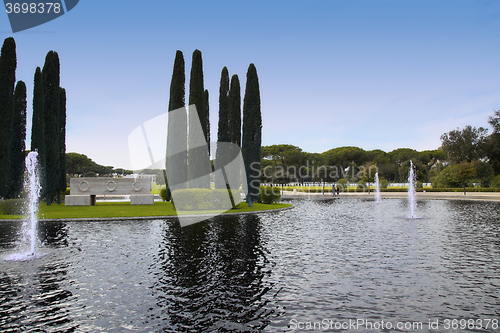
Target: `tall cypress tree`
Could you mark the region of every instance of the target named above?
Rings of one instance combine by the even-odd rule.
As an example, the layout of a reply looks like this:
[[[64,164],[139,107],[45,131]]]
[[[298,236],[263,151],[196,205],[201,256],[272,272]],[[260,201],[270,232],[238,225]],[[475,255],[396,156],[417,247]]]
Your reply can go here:
[[[247,79],[243,107],[243,126],[242,149],[242,153],[244,161],[247,180],[247,186],[248,190],[247,201],[249,205],[258,200],[260,191],[260,172],[261,150],[261,133],[262,129],[261,108],[260,93],[257,72],[254,64],[250,64],[247,73]]]
[[[52,196],[58,193],[60,188],[60,159],[59,122],[59,108],[60,100],[59,96],[60,70],[59,60],[57,52],[49,51],[46,57],[44,66],[42,71],[44,91],[44,114],[46,158],[45,179],[47,205],[51,204]]]
[[[200,122],[205,142],[207,142],[208,128],[205,104],[205,99],[203,77],[203,68],[201,51],[195,50],[192,57],[192,64],[190,76],[189,105],[195,105],[197,113],[190,107],[189,118],[189,124],[194,124]],[[202,149],[195,149],[197,145],[197,137],[199,133],[190,130],[188,134],[188,147],[190,151],[188,155],[188,168],[189,186],[195,188],[210,188],[209,177],[202,177],[205,170],[210,167],[210,157],[207,152]]]
[[[32,125],[31,140],[31,151],[38,151],[38,164],[41,171],[41,175],[45,175],[45,136],[44,105],[43,82],[43,76],[40,67],[37,67],[34,76],[33,105]],[[45,177],[44,176],[40,177],[43,181],[42,188],[43,193],[45,190]]]
[[[15,88],[14,97],[14,110],[12,131],[11,152],[11,167],[10,165],[11,175],[9,197],[14,198],[18,197],[23,187],[23,178],[25,167],[25,154],[26,146],[25,148],[26,132],[26,113],[27,109],[26,92],[26,84],[22,81],[18,81]]]
[[[0,55],[0,118],[1,122],[0,139],[0,196],[4,197],[8,196],[10,179],[10,158],[11,146],[12,124],[14,109],[14,90],[16,81],[15,78],[15,73],[17,65],[15,40],[11,37],[4,40]]]
[[[229,95],[229,126],[231,134],[230,142],[234,143],[241,147],[241,99],[240,84],[238,76],[236,74],[232,76],[231,81]]]
[[[67,186],[66,177],[66,89],[59,87],[59,159],[60,169],[59,174],[60,184],[59,191],[66,191]],[[60,196],[58,196],[58,203],[60,203]]]
[[[224,158],[228,153],[223,151],[224,143],[230,142],[229,109],[229,75],[227,67],[222,68],[219,92],[219,110],[217,148],[215,162],[215,169],[218,170],[228,162]],[[218,189],[226,189],[226,182],[224,178],[218,177],[216,175],[215,181],[215,187]],[[220,172],[215,174],[220,176]]]
[[[170,199],[170,190],[173,186],[169,186],[169,182],[173,182],[184,183],[187,179],[187,114],[185,109],[176,112],[175,118],[170,112],[185,107],[185,64],[182,52],[178,50],[175,58],[170,88],[167,136],[167,147],[166,168],[165,179],[167,190],[167,195]],[[177,184],[175,188],[180,188],[181,184]]]
[[[208,146],[208,150],[209,160],[210,158],[210,129],[209,110],[209,93],[207,89],[205,89],[204,93],[204,97],[205,105],[204,110],[206,126],[206,139]]]

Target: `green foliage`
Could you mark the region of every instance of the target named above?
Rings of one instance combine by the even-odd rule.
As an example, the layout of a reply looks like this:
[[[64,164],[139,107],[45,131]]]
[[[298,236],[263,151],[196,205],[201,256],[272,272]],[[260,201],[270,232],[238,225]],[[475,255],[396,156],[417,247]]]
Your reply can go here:
[[[488,156],[490,164],[493,168],[495,174],[500,174],[500,110],[494,111],[494,116],[490,116],[488,122],[493,128],[493,132],[486,141],[486,155]]]
[[[279,187],[261,186],[260,187],[260,191],[259,198],[258,202],[265,204],[269,204],[273,203],[278,202],[281,197],[281,192],[280,194],[281,189]]]
[[[11,176],[9,192],[7,196],[10,198],[17,198],[22,190],[23,186],[23,179],[25,167],[25,159],[26,155],[25,151],[26,127],[26,113],[27,109],[26,92],[26,85],[22,80],[17,82],[14,94],[14,110],[12,128],[12,136],[10,158],[10,178]]]
[[[210,131],[209,106],[209,93],[207,89],[205,89],[204,94],[204,100],[205,104],[204,107],[204,111],[206,127],[206,137],[208,152],[209,160],[210,158]]]
[[[480,127],[478,128],[468,125],[463,130],[457,129],[444,134],[441,137],[442,145],[442,149],[453,162],[461,162],[465,161],[470,162],[484,158],[486,154],[486,145],[487,129]]]
[[[229,199],[228,197],[228,193],[232,195],[235,202],[237,205],[241,200],[241,193],[237,190],[230,191],[222,189],[217,189],[213,190],[209,189],[183,189],[179,190],[172,191],[172,200],[174,203],[176,210],[180,211],[193,210],[211,210],[224,209],[227,207],[224,207]]]
[[[0,214],[5,215],[23,215],[23,209],[25,205],[25,200],[23,199],[8,199],[6,200],[0,201]]]
[[[385,189],[387,188],[389,184],[388,180],[384,179],[380,179],[379,181],[379,185],[381,189]]]
[[[375,181],[375,176],[378,171],[376,170],[378,170],[377,166],[373,164],[367,163],[366,165],[358,168],[358,177],[360,177],[363,182],[368,183],[374,183]]]
[[[67,188],[66,178],[66,174],[67,168],[66,163],[66,89],[59,87],[59,168],[60,166],[59,175],[59,190],[63,191]]]
[[[44,66],[42,70],[44,98],[44,114],[45,136],[45,166],[44,175],[45,183],[44,183],[47,202],[50,205],[50,199],[54,193],[58,192],[60,188],[60,148],[59,133],[60,135],[59,110],[60,100],[59,95],[60,71],[59,58],[57,52],[49,51],[46,57]]]
[[[89,177],[98,176],[109,175],[114,172],[122,174],[124,170],[113,170],[113,166],[103,166],[96,163],[85,155],[77,153],[66,153],[66,171],[70,176],[79,175],[83,177]],[[124,173],[128,175],[128,171]]]
[[[194,50],[192,58],[192,63],[190,75],[189,105],[196,105],[196,113],[193,108],[189,108],[188,120],[188,127],[199,122],[203,131],[205,142],[209,142],[208,133],[208,125],[207,120],[203,78],[203,69],[202,56],[200,50]],[[207,152],[191,150],[191,152],[188,156],[188,172],[189,186],[193,188],[209,188],[210,184],[207,177],[200,177],[208,167],[210,162],[210,157]],[[188,148],[197,147],[197,138],[198,134],[194,131],[188,131]]]
[[[394,163],[400,166],[405,162],[406,162],[413,158],[417,158],[418,154],[416,150],[408,148],[400,148],[392,151],[388,153],[390,159],[392,163]]]
[[[160,192],[160,196],[163,202],[164,201],[170,201],[171,199],[171,193],[166,189],[161,189]]]
[[[241,92],[239,79],[236,74],[231,77],[229,96],[229,128],[231,133],[231,137],[230,142],[234,143],[241,147]]]
[[[17,65],[16,52],[16,45],[13,38],[9,37],[4,40],[0,55],[0,117],[1,121],[0,140],[0,196],[4,197],[8,195],[10,180],[10,162],[12,127],[14,108],[14,100],[15,74]]]
[[[226,152],[221,151],[220,147],[224,147],[224,143],[231,142],[231,137],[229,119],[229,74],[227,68],[225,67],[221,71],[221,76],[219,94],[219,110],[218,133],[218,147],[216,151],[215,165],[215,169],[218,170],[230,161],[223,160],[227,156]],[[215,188],[220,189],[226,189],[226,183],[221,173],[217,173],[215,179]]]
[[[260,175],[262,122],[261,111],[261,104],[259,82],[256,69],[254,64],[250,64],[247,73],[247,77],[243,107],[243,126],[242,151],[247,179],[246,181],[248,190],[247,201],[248,203],[257,201],[259,197]]]
[[[221,73],[220,85],[219,94],[219,111],[218,134],[218,142],[230,142],[229,123],[229,77],[228,68],[224,67]]]
[[[364,163],[369,161],[369,157],[366,151],[360,148],[347,146],[348,147],[341,147],[332,149],[325,152],[321,154],[325,160],[325,164],[346,167],[350,163],[354,163],[358,165],[364,164]]]
[[[208,129],[208,124],[206,120],[207,118],[205,114],[205,103],[203,75],[203,70],[202,53],[198,50],[194,50],[192,57],[192,63],[190,75],[189,103],[189,105],[195,105],[198,113],[200,123],[205,136],[207,143],[209,138],[207,137]]]
[[[455,177],[456,172],[455,167],[456,166],[450,166],[448,167],[443,169],[437,176],[432,179],[432,186],[435,187],[440,188],[455,187],[461,187],[463,182]]]
[[[337,186],[338,185],[343,188],[348,186],[349,184],[348,180],[343,178],[341,180],[340,178],[337,182]]]
[[[176,52],[170,88],[169,103],[169,111],[175,110],[185,106],[185,64],[183,54],[179,49]]]
[[[484,186],[489,186],[491,181],[492,173],[493,175],[491,166],[484,162],[478,161],[468,162],[463,162],[452,165],[442,170],[437,176],[433,178],[433,187],[440,188],[449,188],[462,187],[466,184],[476,183],[480,183]]]
[[[34,76],[33,105],[32,127],[31,138],[31,151],[38,151],[38,162],[40,170],[45,170],[45,133],[44,110],[43,78],[43,76],[40,67],[37,67]]]
[[[167,191],[170,191],[167,178],[183,180],[187,179],[187,112],[178,112],[179,118],[173,121],[171,112],[185,106],[185,65],[182,52],[178,50],[176,54],[170,88],[168,121],[167,140],[167,155],[176,156],[171,158],[166,157],[166,180]],[[181,152],[177,154],[173,154],[174,151]]]
[[[500,175],[498,175],[494,177],[492,181],[492,186],[496,188],[500,188]]]

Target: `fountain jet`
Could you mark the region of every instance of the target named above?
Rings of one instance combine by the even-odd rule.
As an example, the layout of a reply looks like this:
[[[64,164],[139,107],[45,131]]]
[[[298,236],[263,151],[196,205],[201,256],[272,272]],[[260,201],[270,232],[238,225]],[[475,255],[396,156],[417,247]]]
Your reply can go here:
[[[29,153],[26,159],[26,163],[27,177],[25,180],[25,189],[27,190],[28,198],[27,214],[28,220],[25,224],[25,233],[29,236],[30,244],[30,251],[31,255],[35,255],[36,237],[36,228],[37,220],[38,204],[40,193],[41,188],[40,183],[38,172],[37,161],[38,154],[37,150]]]
[[[376,199],[376,203],[380,203],[381,201],[380,185],[379,180],[378,171],[375,175],[375,181]]]
[[[410,214],[411,212],[410,218],[415,218],[416,200],[416,176],[414,168],[414,166],[411,160],[410,161],[410,167],[408,180],[409,184],[408,191],[408,196],[410,208]]]

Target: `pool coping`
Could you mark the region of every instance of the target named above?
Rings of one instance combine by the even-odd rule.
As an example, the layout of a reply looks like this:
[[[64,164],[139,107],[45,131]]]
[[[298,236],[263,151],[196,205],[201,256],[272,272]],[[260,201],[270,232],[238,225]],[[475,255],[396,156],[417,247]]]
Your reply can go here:
[[[456,200],[481,201],[500,202],[500,192],[468,192],[465,196],[463,192],[416,192],[416,200]],[[285,191],[285,194],[280,198],[285,199],[303,198],[312,199],[327,199],[350,198],[364,198],[368,199],[372,198],[375,199],[375,192],[341,192],[339,197],[330,195],[332,193],[313,193],[289,192]],[[381,192],[381,199],[403,199],[408,197],[408,192]]]
[[[81,218],[70,218],[48,219],[42,218],[37,221],[39,222],[80,222],[103,221],[101,222],[110,221],[148,220],[155,219],[176,219],[179,215],[168,215],[164,216],[146,216],[124,217],[103,217]],[[294,208],[293,204],[292,206],[273,209],[262,210],[254,211],[234,212],[214,214],[202,214],[180,215],[185,218],[203,217],[207,219],[218,216],[237,215],[247,215],[265,213],[277,212],[292,209]],[[18,222],[26,220],[20,217],[19,219],[0,219],[0,223],[5,222]]]

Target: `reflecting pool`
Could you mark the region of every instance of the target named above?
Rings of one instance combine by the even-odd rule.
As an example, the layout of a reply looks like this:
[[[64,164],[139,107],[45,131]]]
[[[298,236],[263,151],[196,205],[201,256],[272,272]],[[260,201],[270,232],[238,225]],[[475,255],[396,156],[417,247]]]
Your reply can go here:
[[[36,259],[20,261],[4,260],[15,252],[20,237],[21,222],[0,222],[0,332],[6,332],[242,332],[325,331],[349,332],[398,331],[397,324],[414,326],[399,331],[428,332],[461,331],[499,332],[500,308],[500,203],[437,200],[419,201],[415,219],[408,218],[409,207],[406,199],[384,200],[380,203],[351,198],[332,200],[293,200],[294,209],[258,215],[224,216],[182,228],[175,219],[113,222],[39,222],[38,237],[44,244],[39,248],[43,255]],[[429,322],[438,324],[438,330],[431,329]]]

